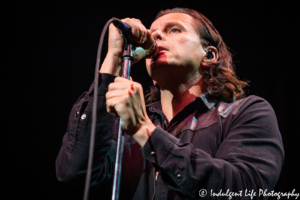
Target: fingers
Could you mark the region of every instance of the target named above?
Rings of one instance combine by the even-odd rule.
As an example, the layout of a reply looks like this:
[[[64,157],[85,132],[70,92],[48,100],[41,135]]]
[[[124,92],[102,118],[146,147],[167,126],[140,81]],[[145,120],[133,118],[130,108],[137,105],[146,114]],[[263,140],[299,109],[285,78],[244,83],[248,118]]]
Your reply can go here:
[[[145,103],[143,93],[143,87],[138,83],[120,77],[116,77],[114,82],[109,85],[108,91],[106,94],[106,106],[107,112],[117,117],[119,117],[122,121],[122,127],[129,135],[134,135],[146,121],[148,118],[145,106]]]
[[[147,31],[146,27],[142,24],[140,20],[136,19],[134,19],[137,23],[139,26],[141,33],[141,35],[139,43],[144,44],[142,43],[146,42],[147,38]]]
[[[111,90],[113,91],[108,91],[105,96],[106,96],[106,99],[116,98],[117,97],[125,96],[129,93],[125,90]]]
[[[131,106],[132,106],[130,102],[132,101],[132,96],[135,91],[134,90],[133,82],[130,86],[124,89],[113,90],[109,90],[106,94],[106,96],[107,112],[115,116],[119,116],[121,114],[124,118],[124,114],[129,110],[125,108]],[[112,85],[111,88],[124,88],[122,87],[118,87],[118,85],[123,85],[119,83],[117,84],[109,84]]]
[[[106,57],[101,67],[100,72],[101,73],[107,73],[112,74],[116,76],[121,76],[123,70],[122,67],[122,60],[123,52],[125,41],[120,32],[113,24],[110,24],[109,28],[108,45],[108,49]],[[127,18],[121,20],[131,28],[132,35],[135,42],[134,47],[141,46],[146,43],[148,37],[147,30],[140,20],[132,18]],[[138,57],[134,54],[135,56],[133,61],[132,64],[136,63],[144,57],[144,54],[139,57]]]
[[[147,39],[147,30],[144,25],[143,25],[139,19],[131,18],[126,18],[121,20],[130,27],[131,27],[132,34],[134,38],[135,42],[140,43],[138,44],[143,44]]]
[[[117,77],[115,78],[113,83],[109,84],[108,89],[108,91],[117,90],[123,90],[130,87],[128,86],[132,83],[134,82],[131,80],[126,79],[122,77]]]
[[[110,84],[109,83],[108,90],[109,91],[119,90],[123,90],[129,87],[125,84],[119,84],[115,82]]]
[[[107,112],[114,115],[114,116],[118,116],[116,109],[115,111],[115,106],[118,104],[128,104],[128,99],[130,98],[131,94],[132,91],[129,91],[133,88],[134,82],[132,81],[130,81],[124,78],[118,77],[116,77],[114,82],[108,85],[108,91],[105,96],[106,98],[107,108]]]
[[[107,112],[112,114],[116,114],[115,108],[116,104],[128,104],[129,100],[132,96],[134,94],[138,91],[142,92],[143,90],[141,84],[120,77],[116,77],[114,82],[108,85],[108,91],[105,96],[106,97],[107,107]]]
[[[125,89],[134,91],[141,89],[142,89],[142,85],[140,83],[132,81],[132,77],[130,77],[130,80],[120,77],[116,77],[113,84],[112,82],[109,86],[109,90],[118,90],[118,89],[120,90]]]
[[[108,89],[108,91],[106,95],[114,95],[113,91],[118,91],[119,95],[123,95],[127,93],[127,91],[131,90],[133,92],[142,89],[142,85],[140,83],[132,81],[132,79],[130,80],[120,77],[116,77],[113,83],[109,84]],[[110,96],[105,96],[108,97],[112,97]]]
[[[117,115],[117,111],[115,110],[115,106],[118,104],[128,104],[127,101],[128,97],[127,99],[126,95],[121,96],[112,98],[110,98],[106,99],[107,108],[107,112],[113,114]]]
[[[148,46],[153,44],[155,41],[152,35],[150,30],[147,30],[147,34],[146,32],[148,40],[147,41],[145,44],[145,45],[149,45]]]

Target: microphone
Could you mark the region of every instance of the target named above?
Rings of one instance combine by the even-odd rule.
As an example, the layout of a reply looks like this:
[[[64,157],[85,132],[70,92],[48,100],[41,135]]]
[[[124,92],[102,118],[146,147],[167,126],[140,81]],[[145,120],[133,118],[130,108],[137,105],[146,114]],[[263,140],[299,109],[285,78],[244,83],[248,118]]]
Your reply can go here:
[[[133,35],[132,37],[131,29],[127,24],[123,23],[120,19],[115,18],[114,17],[112,22],[117,29],[121,32],[122,36],[123,36],[132,44],[137,43],[134,40]]]
[[[133,37],[131,32],[131,28],[126,24],[119,19],[114,17],[112,22],[117,29],[121,32],[121,35],[127,39],[129,43],[133,44],[137,44],[136,43]],[[142,57],[149,58],[154,57],[157,55],[158,51],[158,47],[155,41],[154,42],[149,49],[144,49],[140,47],[137,47],[136,49],[137,51],[135,52],[140,54],[141,53],[145,55]]]

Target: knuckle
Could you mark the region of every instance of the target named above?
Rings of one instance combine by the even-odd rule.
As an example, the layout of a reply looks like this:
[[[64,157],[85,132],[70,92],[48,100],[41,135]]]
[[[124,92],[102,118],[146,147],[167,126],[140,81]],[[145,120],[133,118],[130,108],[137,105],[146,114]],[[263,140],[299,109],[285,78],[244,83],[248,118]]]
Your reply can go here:
[[[113,87],[113,83],[111,83],[110,85],[109,83],[108,90],[109,91],[111,91]]]
[[[106,104],[106,109],[108,113],[110,110],[111,104],[110,106],[110,101],[107,101]]]
[[[109,30],[110,29],[116,28],[115,27],[112,22],[109,26]]]
[[[139,83],[135,83],[136,88],[141,88],[141,84]]]
[[[147,31],[144,27],[143,29],[143,36],[146,36],[147,35]]]
[[[129,100],[127,99],[129,99],[129,95],[127,95],[123,97],[121,101],[122,101],[123,104],[128,105],[129,104]]]
[[[134,20],[141,23],[140,19],[135,18],[131,18]]]
[[[114,85],[117,81],[118,82],[122,80],[122,77],[116,77],[114,80]]]
[[[106,99],[106,101],[107,107],[111,106],[111,99]]]
[[[132,27],[133,32],[136,34],[137,34],[138,37],[139,29],[138,27],[137,27]]]

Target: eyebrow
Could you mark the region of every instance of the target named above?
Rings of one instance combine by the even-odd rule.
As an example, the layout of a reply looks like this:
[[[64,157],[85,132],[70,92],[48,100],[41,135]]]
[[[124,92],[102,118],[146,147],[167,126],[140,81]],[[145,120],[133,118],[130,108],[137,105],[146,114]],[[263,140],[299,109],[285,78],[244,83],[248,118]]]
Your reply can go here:
[[[181,22],[174,20],[170,20],[166,22],[163,22],[164,28],[174,27],[175,26],[179,26],[185,28],[184,24],[180,21]],[[151,30],[151,33],[155,32],[157,29],[153,29],[155,30]]]

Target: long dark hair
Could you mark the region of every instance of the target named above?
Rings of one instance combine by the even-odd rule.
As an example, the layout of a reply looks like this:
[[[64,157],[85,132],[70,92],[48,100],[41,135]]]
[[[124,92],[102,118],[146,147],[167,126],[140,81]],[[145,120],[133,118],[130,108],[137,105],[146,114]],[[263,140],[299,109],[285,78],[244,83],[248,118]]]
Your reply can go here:
[[[218,31],[216,30],[211,21],[202,14],[192,9],[186,8],[175,8],[161,11],[157,14],[155,20],[159,18],[164,15],[171,13],[182,13],[190,15],[194,18],[194,26],[199,35],[202,47],[214,46],[218,51],[219,56],[217,62],[211,62],[211,66],[202,68],[203,73],[203,77],[204,85],[208,94],[208,98],[211,100],[226,102],[233,102],[244,97],[245,93],[244,88],[249,85],[247,82],[239,80],[236,75],[234,69],[234,65],[232,61],[232,55],[229,51],[229,48],[227,47]],[[159,100],[160,96],[159,89],[155,87],[151,89],[150,93],[146,95],[146,103],[150,103]]]

